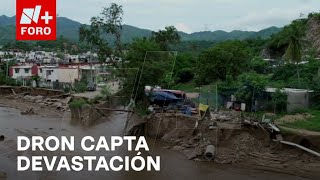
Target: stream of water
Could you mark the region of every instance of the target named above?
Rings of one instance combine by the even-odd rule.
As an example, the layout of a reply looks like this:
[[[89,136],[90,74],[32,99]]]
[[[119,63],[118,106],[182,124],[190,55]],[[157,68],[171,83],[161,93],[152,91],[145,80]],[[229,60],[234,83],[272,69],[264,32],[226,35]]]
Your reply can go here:
[[[247,179],[304,179],[302,178],[284,174],[255,170],[233,166],[227,166],[217,165],[211,162],[197,162],[188,160],[185,156],[180,153],[164,148],[161,142],[150,139],[148,139],[148,143],[151,149],[150,154],[161,156],[161,172],[155,172],[89,172],[85,171],[79,172],[68,172],[64,171],[58,172],[16,172],[16,156],[21,155],[31,156],[30,152],[16,152],[16,140],[17,136],[31,136],[35,135],[46,136],[50,135],[61,136],[74,136],[80,138],[89,135],[94,137],[105,136],[107,137],[119,135],[121,136],[125,125],[126,117],[126,113],[116,113],[112,115],[106,120],[97,125],[88,128],[84,128],[78,125],[74,125],[70,124],[70,113],[64,113],[62,118],[46,117],[37,115],[27,116],[21,115],[19,110],[5,107],[0,107],[0,134],[4,135],[6,139],[0,143],[0,171],[6,172],[9,179],[15,180],[20,179],[26,180],[39,179],[94,179],[135,180],[166,179]],[[118,155],[123,156],[128,154],[126,147],[115,152],[99,152],[99,155],[110,156]],[[78,155],[83,152],[78,151],[71,155]]]

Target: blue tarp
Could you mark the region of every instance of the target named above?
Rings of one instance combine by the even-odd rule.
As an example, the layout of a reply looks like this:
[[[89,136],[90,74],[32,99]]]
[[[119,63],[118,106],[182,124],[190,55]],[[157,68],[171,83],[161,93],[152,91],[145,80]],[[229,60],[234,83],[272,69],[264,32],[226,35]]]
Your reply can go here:
[[[150,94],[152,94],[151,97],[151,101],[174,101],[179,100],[182,98],[177,98],[174,94],[166,92],[160,91],[154,91]]]

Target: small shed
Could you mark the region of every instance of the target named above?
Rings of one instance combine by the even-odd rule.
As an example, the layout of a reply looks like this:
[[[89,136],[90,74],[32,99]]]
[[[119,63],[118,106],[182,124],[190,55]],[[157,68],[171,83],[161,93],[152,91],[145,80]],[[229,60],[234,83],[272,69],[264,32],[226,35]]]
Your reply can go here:
[[[287,94],[287,112],[292,112],[298,109],[304,109],[309,108],[310,102],[310,94],[314,92],[313,90],[302,89],[284,88],[279,90],[282,92]],[[266,88],[266,92],[271,93],[275,93],[277,90],[277,88]]]

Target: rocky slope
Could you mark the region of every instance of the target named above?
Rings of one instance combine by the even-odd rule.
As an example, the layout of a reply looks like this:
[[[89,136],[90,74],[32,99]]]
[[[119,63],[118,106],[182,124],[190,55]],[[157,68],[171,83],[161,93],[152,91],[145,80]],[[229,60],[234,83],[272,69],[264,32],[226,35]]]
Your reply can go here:
[[[306,37],[307,41],[311,43],[312,47],[316,50],[317,54],[320,55],[320,16],[317,16],[310,18],[307,23],[306,28]]]

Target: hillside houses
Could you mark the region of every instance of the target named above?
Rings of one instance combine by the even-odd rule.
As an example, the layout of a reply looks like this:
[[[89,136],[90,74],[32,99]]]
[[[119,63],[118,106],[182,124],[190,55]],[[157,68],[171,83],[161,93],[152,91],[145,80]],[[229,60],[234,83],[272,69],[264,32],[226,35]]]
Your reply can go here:
[[[83,80],[97,84],[102,81],[106,81],[108,79],[109,73],[101,70],[102,67],[106,68],[112,63],[109,58],[103,63],[99,62],[97,53],[88,52],[76,54],[71,54],[58,52],[36,51],[30,51],[24,52],[16,50],[9,51],[0,51],[0,63],[3,63],[11,61],[8,65],[8,75],[18,83],[24,86],[36,86],[50,88],[55,88],[58,83],[60,89],[66,85],[72,85],[78,81]],[[113,57],[117,62],[121,62],[120,58]]]
[[[76,54],[62,53],[55,52],[39,51],[30,51],[24,52],[16,50],[13,50],[9,51],[0,51],[0,62],[13,61],[13,60],[17,63],[27,63],[48,64],[52,65],[57,64],[67,64],[88,63],[97,63],[99,62],[98,58],[98,54],[93,52],[88,51],[88,52]],[[118,58],[112,57],[112,59],[116,59],[118,62],[122,61]],[[110,58],[106,58],[105,62],[110,62]]]
[[[23,63],[25,64],[16,65],[9,67],[9,76],[14,79],[18,82],[25,86],[30,85],[36,77],[38,81],[38,86],[43,87],[53,88],[54,83],[67,84],[71,85],[80,80],[84,78],[88,81],[94,82],[96,84],[106,79],[105,69],[101,69],[102,66],[107,66],[107,64],[100,64],[96,63],[91,65],[85,63],[81,64],[59,65],[41,65],[29,63]]]

